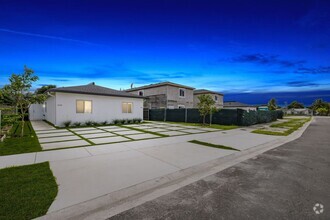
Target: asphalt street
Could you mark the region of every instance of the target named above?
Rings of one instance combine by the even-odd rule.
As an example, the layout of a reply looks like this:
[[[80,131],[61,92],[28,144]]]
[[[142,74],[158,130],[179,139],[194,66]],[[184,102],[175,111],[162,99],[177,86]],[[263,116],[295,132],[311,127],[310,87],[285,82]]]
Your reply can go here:
[[[330,219],[330,118],[315,118],[315,119],[300,138],[222,171],[168,194],[121,213],[111,218],[111,220],[128,219],[251,219]]]

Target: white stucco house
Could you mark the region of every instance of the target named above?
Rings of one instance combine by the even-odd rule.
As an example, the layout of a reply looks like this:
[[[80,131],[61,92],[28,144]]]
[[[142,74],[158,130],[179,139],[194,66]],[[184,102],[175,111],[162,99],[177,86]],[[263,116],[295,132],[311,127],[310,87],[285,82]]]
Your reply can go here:
[[[63,126],[63,123],[67,121],[85,123],[86,121],[101,122],[107,121],[109,123],[116,119],[128,119],[143,118],[143,97],[125,92],[95,85],[95,83],[91,83],[91,84],[79,86],[65,87],[54,88],[47,91],[48,97],[43,106],[43,118],[56,126]],[[34,114],[36,112],[40,112],[40,108],[35,105],[30,110],[30,115],[36,118],[40,119],[40,116]]]

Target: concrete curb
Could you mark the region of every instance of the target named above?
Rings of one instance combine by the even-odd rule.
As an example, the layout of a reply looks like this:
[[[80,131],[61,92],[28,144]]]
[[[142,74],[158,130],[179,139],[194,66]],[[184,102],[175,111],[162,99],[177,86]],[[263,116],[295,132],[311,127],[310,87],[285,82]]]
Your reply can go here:
[[[117,191],[93,199],[61,210],[49,213],[47,215],[37,218],[38,219],[105,219],[142,204],[174,191],[182,187],[190,184],[208,176],[216,173],[248,159],[252,158],[258,155],[292,141],[300,137],[314,119],[313,117],[309,122],[289,136],[283,137],[279,137],[279,139],[238,152],[198,165],[172,173],[162,177],[146,181],[142,183]]]

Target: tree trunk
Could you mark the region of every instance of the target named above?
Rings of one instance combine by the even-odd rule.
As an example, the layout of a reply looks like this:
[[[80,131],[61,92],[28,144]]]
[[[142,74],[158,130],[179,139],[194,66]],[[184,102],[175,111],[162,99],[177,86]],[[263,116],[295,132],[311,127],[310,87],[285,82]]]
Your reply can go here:
[[[25,136],[24,135],[24,125],[25,121],[24,120],[25,118],[24,117],[25,113],[21,104],[21,137]]]
[[[204,114],[203,119],[203,125],[205,125],[205,118],[206,116]]]

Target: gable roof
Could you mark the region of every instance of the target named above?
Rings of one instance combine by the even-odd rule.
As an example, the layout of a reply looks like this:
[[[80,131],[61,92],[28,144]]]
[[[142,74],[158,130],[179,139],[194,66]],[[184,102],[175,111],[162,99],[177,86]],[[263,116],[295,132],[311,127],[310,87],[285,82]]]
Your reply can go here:
[[[66,93],[85,94],[93,95],[108,96],[124,97],[139,98],[143,98],[143,97],[136,95],[128,93],[128,92],[116,90],[100,86],[95,85],[95,83],[90,83],[90,84],[78,86],[65,87],[53,88],[46,91],[49,92],[61,92]]]
[[[224,102],[224,107],[256,107],[256,106],[243,103],[242,103],[235,101],[228,101]]]
[[[223,96],[223,94],[218,92],[208,90],[204,89],[197,89],[195,90],[194,91],[194,95],[203,94],[211,94],[209,93],[213,94],[217,94]]]
[[[164,86],[168,85],[177,87],[182,88],[193,89],[191,90],[195,89],[195,88],[187,86],[180,84],[175,83],[167,81],[164,82],[156,83],[143,86],[133,88],[125,90],[126,91],[130,92],[131,91],[135,91],[145,89],[157,87]]]

